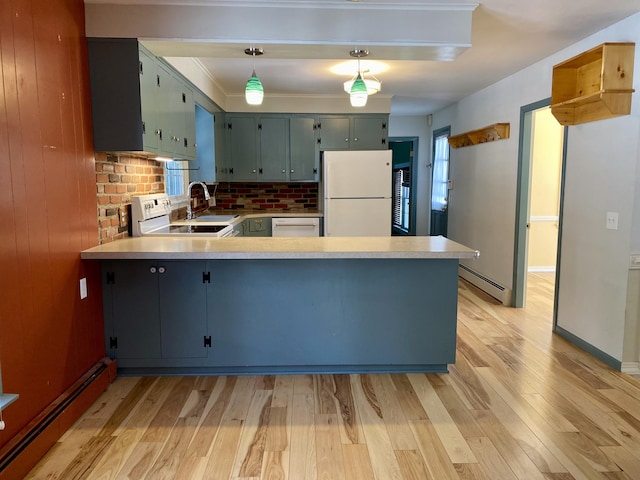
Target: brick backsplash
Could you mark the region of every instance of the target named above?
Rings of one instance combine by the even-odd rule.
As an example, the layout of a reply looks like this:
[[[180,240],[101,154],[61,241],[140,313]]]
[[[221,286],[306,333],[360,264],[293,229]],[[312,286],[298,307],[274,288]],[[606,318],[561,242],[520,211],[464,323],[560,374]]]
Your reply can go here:
[[[163,165],[157,161],[135,155],[96,153],[95,158],[99,238],[100,243],[106,243],[129,236],[130,209],[131,197],[135,195],[165,192]],[[216,203],[215,210],[239,210],[247,212],[306,212],[318,209],[318,183],[233,183],[221,182],[215,193]],[[201,211],[209,206],[204,201],[202,189],[196,186],[192,192],[194,212]],[[172,220],[184,218],[187,210],[182,208],[173,212],[171,216]],[[127,213],[124,225],[120,227],[119,214],[121,210]],[[214,188],[210,186],[209,191],[213,194]]]
[[[121,155],[102,153],[95,153],[95,159],[99,239],[101,244],[123,238],[128,237],[131,196],[135,195],[157,193],[164,192],[164,172],[162,164],[150,159],[129,155]],[[127,212],[125,226],[120,226],[118,214],[119,208]]]
[[[216,210],[270,211],[305,212],[318,209],[318,183],[233,183],[221,182],[216,189]]]

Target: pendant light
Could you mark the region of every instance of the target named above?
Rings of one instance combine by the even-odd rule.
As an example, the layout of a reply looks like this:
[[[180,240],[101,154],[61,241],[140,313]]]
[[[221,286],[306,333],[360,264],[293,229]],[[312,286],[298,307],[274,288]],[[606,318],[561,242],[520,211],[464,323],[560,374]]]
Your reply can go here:
[[[367,56],[370,53],[366,50],[357,49],[350,52],[351,57],[357,58],[357,76],[353,82],[349,92],[351,105],[354,107],[362,107],[366,105],[368,97],[367,87],[361,75],[360,62],[360,58]]]
[[[244,50],[244,54],[250,55],[254,57],[254,62],[252,75],[247,82],[245,89],[245,98],[247,103],[251,105],[261,105],[264,97],[264,90],[262,84],[255,71],[255,56],[264,54],[263,49],[254,47],[251,47]]]

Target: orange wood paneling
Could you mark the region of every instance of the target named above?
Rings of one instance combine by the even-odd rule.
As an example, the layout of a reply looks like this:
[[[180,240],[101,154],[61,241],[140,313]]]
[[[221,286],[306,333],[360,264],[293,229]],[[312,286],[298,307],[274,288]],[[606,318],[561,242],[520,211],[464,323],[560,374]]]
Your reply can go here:
[[[2,413],[8,428],[0,433],[0,447],[7,444],[16,434],[89,369],[104,355],[103,331],[99,265],[80,262],[79,251],[98,244],[95,172],[91,124],[86,41],[84,37],[84,8],[82,0],[1,0],[0,5],[0,223],[2,230],[0,237],[0,361],[4,391],[21,395],[19,400]],[[87,277],[89,298],[79,299],[79,279]]]

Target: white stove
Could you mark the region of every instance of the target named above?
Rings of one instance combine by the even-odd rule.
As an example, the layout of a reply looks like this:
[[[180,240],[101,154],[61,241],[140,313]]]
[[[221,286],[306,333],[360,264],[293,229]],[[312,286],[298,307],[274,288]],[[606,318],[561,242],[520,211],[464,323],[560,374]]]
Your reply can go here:
[[[172,224],[170,220],[171,204],[170,197],[164,193],[135,196],[131,198],[132,236],[146,236],[150,235],[167,236],[181,235],[215,237],[225,237],[234,235],[234,228],[228,223],[222,223],[214,221],[199,221],[181,222]]]

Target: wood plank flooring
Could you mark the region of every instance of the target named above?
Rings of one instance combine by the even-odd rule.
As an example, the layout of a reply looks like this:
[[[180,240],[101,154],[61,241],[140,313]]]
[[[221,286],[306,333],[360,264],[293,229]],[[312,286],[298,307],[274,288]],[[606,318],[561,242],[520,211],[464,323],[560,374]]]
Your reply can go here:
[[[497,480],[640,480],[640,380],[614,371],[551,332],[553,277],[548,274],[531,274],[526,309],[508,309],[464,282],[460,282],[457,361],[448,374],[403,374],[118,378],[28,475],[27,479],[114,479],[353,480]]]

